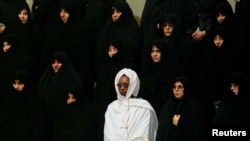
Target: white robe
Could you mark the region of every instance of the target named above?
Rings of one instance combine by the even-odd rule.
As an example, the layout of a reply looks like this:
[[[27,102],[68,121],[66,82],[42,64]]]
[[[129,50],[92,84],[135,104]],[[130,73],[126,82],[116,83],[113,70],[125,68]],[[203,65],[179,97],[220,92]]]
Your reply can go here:
[[[105,114],[104,137],[104,141],[155,141],[157,129],[158,129],[158,122],[156,114],[149,102],[143,99],[139,98],[130,98],[131,95],[137,96],[139,88],[139,79],[137,79],[137,75],[133,73],[131,75],[130,70],[125,69],[125,70],[119,72],[115,81],[115,87],[119,79],[122,74],[126,74],[130,79],[130,85],[134,85],[131,88],[129,85],[128,91],[126,97],[120,95],[117,86],[116,90],[118,94],[118,99],[112,102],[108,107]]]

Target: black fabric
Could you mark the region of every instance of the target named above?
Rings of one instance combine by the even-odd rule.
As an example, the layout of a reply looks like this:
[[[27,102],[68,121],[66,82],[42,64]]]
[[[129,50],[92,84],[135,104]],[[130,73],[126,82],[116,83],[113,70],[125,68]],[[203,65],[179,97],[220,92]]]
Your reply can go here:
[[[38,93],[41,99],[44,104],[44,111],[46,115],[45,116],[47,130],[47,137],[51,139],[52,139],[53,135],[54,123],[57,119],[62,114],[64,110],[64,106],[66,102],[67,93],[66,93],[68,89],[74,86],[75,87],[82,87],[82,81],[80,76],[74,67],[70,60],[69,56],[64,52],[56,52],[52,58],[51,59],[51,64],[56,60],[57,60],[63,64],[57,73],[53,72],[52,66],[49,66],[45,72],[43,74],[40,79],[38,87]],[[86,93],[81,93],[84,94]]]
[[[16,19],[17,14],[16,16],[17,5],[19,5],[21,3],[26,3],[26,1],[24,0],[3,0],[1,1],[0,2],[0,21],[1,21],[6,24],[9,28],[10,32],[14,32],[15,30],[14,31],[16,24],[17,20]]]
[[[130,7],[127,3],[122,0],[116,0],[109,9],[110,15],[109,13],[108,21],[105,26],[101,31],[100,39],[98,41],[98,47],[96,51],[98,55],[97,58],[100,59],[100,58],[99,54],[103,53],[105,49],[106,44],[111,40],[119,40],[123,45],[126,49],[131,58],[136,62],[137,66],[136,71],[139,72],[140,68],[141,57],[142,39],[142,38],[139,26],[136,22],[134,16]],[[116,22],[112,22],[112,11],[113,13],[112,7],[118,7],[122,14]]]
[[[90,128],[93,124],[92,120],[93,118],[91,112],[90,104],[87,98],[82,94],[86,95],[86,91],[82,90],[81,87],[74,86],[70,88],[64,92],[66,93],[70,92],[75,96],[76,100],[75,102],[69,105],[66,105],[66,103],[67,97],[64,98],[65,104],[64,106],[63,104],[63,110],[55,115],[53,131],[53,135],[52,140],[54,141],[58,141],[58,140],[62,141],[66,141],[70,140],[74,141],[85,140],[92,140],[92,134]]]
[[[96,78],[95,76],[97,72],[96,71],[97,56],[98,56],[97,49],[100,46],[98,41],[101,35],[101,32],[105,25],[106,25],[107,19],[111,18],[110,17],[110,8],[112,7],[112,3],[116,0],[89,0],[88,3],[84,17],[84,24],[86,27],[85,34],[87,38],[87,42],[89,46],[90,50],[90,58],[93,70],[93,76],[94,82]]]
[[[2,44],[3,44],[3,41],[7,41],[11,46],[9,50],[8,50],[5,54],[3,50],[3,46],[1,47],[0,54],[0,77],[0,84],[1,82],[0,91],[3,92],[5,88],[6,89],[8,84],[11,83],[12,76],[13,76],[15,72],[19,70],[23,70],[29,72],[31,71],[31,65],[30,67],[31,62],[30,57],[27,52],[23,49],[19,43],[20,43],[18,36],[15,34],[5,34],[1,43]]]
[[[224,29],[226,28],[217,28],[213,33],[213,38],[210,38],[210,43],[208,43],[204,51],[202,58],[200,62],[198,76],[197,85],[199,85],[199,90],[205,89],[208,90],[204,92],[201,97],[203,97],[205,101],[206,100],[220,100],[222,97],[225,91],[225,86],[227,77],[233,72],[234,65],[231,57],[230,42],[227,30]],[[214,45],[213,39],[216,35],[220,35],[224,40],[222,47],[219,48]]]
[[[81,33],[82,31],[80,27],[81,23],[81,16],[76,1],[71,1],[65,0],[56,5],[55,17],[47,22],[50,24],[44,26],[46,27],[41,31],[43,31],[42,44],[40,50],[40,59],[41,67],[42,71],[44,71],[46,67],[50,62],[49,58],[50,59],[56,51],[63,51],[67,53],[70,57],[74,65],[77,66],[77,64],[75,63],[77,59],[73,56],[78,53],[79,53],[80,49],[79,49],[81,44],[79,43],[82,36]],[[70,15],[68,20],[67,23],[63,23],[60,17],[60,12],[62,8],[67,9]],[[52,12],[51,15],[53,14]]]
[[[242,34],[241,39],[242,37],[241,44],[241,45],[237,46],[241,49],[240,58],[240,64],[242,68],[242,71],[248,74],[249,76],[250,72],[249,67],[248,67],[244,64],[247,64],[249,59],[248,49],[250,37],[248,33],[249,33],[250,29],[249,25],[249,21],[248,20],[246,20],[250,18],[250,1],[246,0],[239,0],[241,1],[237,1],[235,7],[235,12],[236,18],[240,25],[241,29],[240,34]]]
[[[166,47],[167,43],[163,40],[159,39],[155,39],[152,43],[147,49],[147,54],[145,62],[147,64],[142,69],[140,77],[141,86],[140,89],[139,96],[145,99],[150,102],[157,114],[158,118],[160,117],[161,109],[163,105],[166,101],[169,96],[169,92],[165,89],[170,85],[166,84],[165,79],[168,72],[168,70],[166,70],[165,63],[167,62],[168,58],[168,53],[169,53]],[[151,55],[152,48],[153,46],[157,47],[161,54],[161,61],[156,63],[157,62],[153,62]]]
[[[249,89],[248,91],[249,83],[249,78],[247,74],[242,72],[234,72],[229,78],[227,82],[228,86],[228,90],[227,92],[221,101],[221,102],[215,115],[213,118],[213,122],[212,123],[215,129],[216,128],[225,129],[243,130],[247,131],[249,128],[249,121],[247,120],[249,117],[250,113],[249,96]],[[238,95],[236,95],[230,91],[230,83],[234,83],[239,85],[239,91]]]
[[[205,139],[204,137],[203,126],[203,113],[200,108],[200,102],[196,99],[191,96],[193,92],[191,88],[193,87],[190,83],[189,79],[185,77],[178,77],[180,78],[176,78],[173,82],[175,82],[179,81],[183,84],[184,88],[184,96],[182,99],[178,100],[173,96],[173,92],[171,96],[163,106],[159,122],[159,126],[158,128],[156,140],[159,141],[165,141],[170,140],[175,141],[194,140],[201,141]],[[176,114],[180,114],[180,118],[177,126],[173,126],[173,116]],[[186,89],[190,89],[190,90],[186,95]]]
[[[145,63],[146,59],[145,58],[148,48],[152,48],[151,47],[150,45],[153,40],[157,39],[161,39],[165,41],[166,42],[165,47],[168,53],[166,57],[164,58],[166,59],[165,64],[165,71],[166,76],[165,80],[168,81],[168,85],[170,84],[169,82],[171,82],[174,78],[175,77],[182,75],[186,75],[187,73],[187,69],[189,62],[192,59],[189,59],[191,55],[192,51],[192,42],[190,42],[189,37],[185,34],[181,32],[182,28],[181,29],[181,24],[180,17],[175,13],[169,13],[165,15],[161,15],[162,17],[158,19],[159,28],[155,25],[156,28],[152,32],[152,34],[149,34],[144,43],[142,53],[143,62],[142,63],[142,67],[143,69],[147,67],[147,64]],[[162,26],[167,22],[174,22],[170,24],[173,24],[174,28],[172,34],[169,36],[165,36],[163,32],[163,28]]]
[[[35,117],[32,109],[35,106],[33,97],[36,95],[35,87],[33,87],[31,79],[29,75],[26,71],[17,71],[11,78],[12,82],[8,83],[7,89],[8,90],[0,94],[0,140],[3,141],[14,141],[18,140],[23,141],[32,141],[35,137],[37,135],[35,131],[34,130],[36,127],[35,123],[37,119],[33,117]],[[15,79],[20,81],[24,84],[24,88],[23,91],[16,91],[12,85]],[[35,109],[38,110],[40,109]]]
[[[62,51],[67,53],[72,63],[80,75],[83,82],[84,87],[88,86],[88,94],[92,96],[93,90],[92,80],[93,75],[91,75],[92,71],[92,54],[91,50],[92,46],[90,46],[88,34],[86,33],[90,29],[86,30],[86,26],[83,22],[83,16],[81,4],[78,0],[73,1],[69,0],[62,0],[62,1],[55,3],[56,9],[55,13],[55,17],[47,20],[48,24],[43,25],[39,25],[41,30],[43,31],[41,36],[41,44],[39,50],[39,55],[40,69],[42,73],[50,63],[50,59],[56,51]],[[65,9],[69,14],[69,18],[67,22],[63,23],[60,16],[60,10]],[[42,6],[40,10],[44,9]],[[36,23],[38,21],[35,19]]]
[[[41,43],[40,40],[40,31],[37,29],[39,29],[36,25],[32,16],[31,13],[29,6],[25,1],[24,3],[20,3],[17,5],[16,6],[16,24],[14,28],[15,28],[13,32],[16,33],[19,38],[21,46],[26,50],[31,59],[32,74],[33,82],[37,84],[38,80],[40,76],[40,69],[39,65],[38,50]],[[18,16],[18,15],[20,11],[25,9],[26,11],[27,9],[28,19],[27,23],[22,23]]]
[[[167,0],[146,0],[144,7],[142,12],[141,21],[140,27],[142,32],[143,38],[144,40],[145,38],[152,27],[151,26],[155,24],[156,16],[157,17],[158,17],[160,13],[160,8],[164,2],[165,1]],[[153,22],[154,24],[152,24]]]

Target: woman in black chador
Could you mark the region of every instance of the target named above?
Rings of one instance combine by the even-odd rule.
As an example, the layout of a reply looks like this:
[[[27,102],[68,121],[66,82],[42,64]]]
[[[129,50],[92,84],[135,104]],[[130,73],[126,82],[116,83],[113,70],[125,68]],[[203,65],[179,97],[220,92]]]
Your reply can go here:
[[[139,69],[139,67],[141,59],[141,50],[142,40],[140,31],[139,26],[136,21],[133,14],[131,9],[127,2],[123,0],[116,0],[112,5],[112,7],[109,7],[110,12],[107,23],[101,31],[100,39],[98,41],[97,49],[97,53],[101,52],[105,52],[105,47],[107,43],[115,38],[121,42],[126,49],[128,54],[136,63],[138,67],[137,72]],[[98,55],[98,59],[100,59]]]
[[[45,26],[45,29],[43,29],[42,44],[40,49],[40,53],[41,71],[44,71],[46,67],[50,64],[50,59],[56,51],[63,51],[67,53],[75,67],[78,69],[79,66],[78,61],[78,57],[81,57],[79,53],[83,53],[80,49],[80,48],[84,48],[81,43],[82,37],[83,32],[81,26],[82,23],[81,18],[81,14],[78,6],[76,1],[66,0],[64,0],[59,3],[58,4],[56,8],[56,15],[54,19],[49,21],[49,24]]]
[[[53,135],[52,140],[55,141],[67,141],[71,140],[72,141],[89,140],[93,140],[93,137],[91,133],[94,133],[90,129],[90,125],[93,126],[93,122],[92,121],[93,117],[90,117],[92,112],[90,108],[89,102],[86,96],[87,91],[78,86],[71,86],[73,87],[68,87],[67,90],[63,91],[62,90],[62,94],[66,95],[66,97],[64,97],[64,103],[62,106],[62,111],[56,113],[53,122]]]
[[[13,30],[14,34],[15,32],[19,38],[20,42],[20,43],[25,50],[26,50],[28,54],[31,58],[32,64],[32,77],[35,83],[37,83],[38,79],[39,79],[40,75],[38,72],[40,71],[38,63],[38,51],[40,43],[39,34],[42,32],[39,32],[35,26],[33,18],[31,15],[31,12],[29,6],[26,2],[25,2],[17,4],[16,7],[16,19],[15,26]]]
[[[182,29],[180,21],[180,16],[175,13],[168,13],[170,14],[162,15],[158,22],[155,26],[154,32],[148,36],[145,43],[144,42],[143,50],[142,59],[143,57],[142,64],[142,69],[144,69],[148,66],[145,63],[146,59],[145,59],[148,55],[146,51],[150,48],[152,47],[151,44],[155,39],[161,39],[165,41],[166,42],[164,46],[166,49],[168,53],[167,58],[169,58],[165,62],[165,68],[166,75],[164,79],[168,82],[168,84],[177,76],[182,75],[186,75],[187,71],[187,67],[190,61],[189,57],[192,51],[191,41],[190,43],[187,36],[187,35],[182,33],[181,31]]]
[[[212,122],[213,126],[213,128],[219,128],[225,130],[229,129],[240,130],[245,130],[249,129],[249,118],[250,114],[249,93],[249,78],[247,74],[242,72],[234,72],[229,78],[227,85],[228,87],[227,92],[222,99],[217,110]]]
[[[15,34],[5,34],[2,41],[0,41],[1,45],[0,54],[0,85],[0,92],[2,92],[6,89],[8,84],[11,83],[12,79],[11,79],[15,72],[19,70],[24,70],[28,72],[30,72],[31,68],[30,63],[31,62],[30,58],[28,54],[22,47],[20,44],[20,42],[18,36]]]
[[[156,141],[169,141],[167,140],[176,141],[184,141],[188,140],[197,141],[202,141],[203,139],[202,127],[203,119],[204,118],[202,113],[200,109],[200,102],[192,96],[193,92],[192,89],[193,85],[191,85],[190,81],[187,77],[183,76],[179,77],[178,77],[173,81],[172,90],[172,94],[163,107],[162,110],[159,122],[159,128],[158,128]]]
[[[168,53],[166,45],[167,44],[164,40],[160,39],[157,39],[152,42],[151,47],[152,48],[148,47],[147,51],[147,55],[145,59],[145,67],[142,69],[140,78],[141,82],[140,93],[139,91],[139,96],[147,100],[148,100],[155,110],[158,117],[159,119],[160,115],[161,109],[163,105],[166,101],[169,96],[168,97],[168,92],[164,91],[166,86],[165,81],[166,81],[165,77],[171,69],[166,67],[167,62],[169,61],[168,57]]]
[[[9,33],[11,33],[15,32],[16,24],[16,16],[17,16],[16,14],[17,6],[22,3],[26,3],[26,1],[24,0],[0,0],[0,21],[4,23],[8,28]]]
[[[32,137],[33,139],[35,134],[32,122],[36,119],[32,118],[32,116],[31,109],[33,105],[31,105],[33,101],[32,98],[35,93],[31,83],[32,82],[27,72],[19,70],[11,78],[11,82],[7,84],[7,91],[1,93],[0,98],[0,140],[3,141],[31,141]]]
[[[67,93],[64,91],[67,91],[70,87],[74,86],[75,87],[82,87],[82,81],[80,76],[74,67],[70,60],[68,55],[64,52],[56,52],[52,58],[51,60],[51,64],[45,71],[41,77],[39,83],[38,88],[38,92],[40,97],[44,104],[45,118],[47,121],[47,126],[48,130],[46,130],[48,134],[47,134],[49,139],[53,135],[52,130],[53,132],[55,122],[56,120],[64,110],[65,101],[65,97],[67,97]]]

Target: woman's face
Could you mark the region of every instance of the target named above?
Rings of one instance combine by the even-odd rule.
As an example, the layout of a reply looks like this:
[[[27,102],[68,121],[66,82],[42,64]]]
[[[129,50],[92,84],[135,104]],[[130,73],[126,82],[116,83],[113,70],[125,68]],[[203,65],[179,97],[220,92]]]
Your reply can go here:
[[[231,83],[230,86],[230,90],[236,95],[238,95],[239,91],[239,84],[235,83]]]
[[[151,57],[153,61],[153,62],[157,63],[161,61],[161,53],[157,47],[158,46],[153,45],[151,52]]]
[[[25,24],[27,23],[29,17],[28,16],[28,11],[26,9],[22,9],[18,14],[18,16],[22,23]]]
[[[217,18],[217,20],[219,24],[223,23],[224,19],[225,21],[226,16],[224,14],[220,13],[218,13]]]
[[[178,82],[175,82],[172,91],[173,89],[173,93],[176,99],[182,99],[184,96],[184,88],[183,84],[179,81],[176,81]]]
[[[118,50],[115,46],[111,45],[109,47],[108,54],[111,59],[115,54],[117,54]]]
[[[6,53],[11,47],[11,45],[6,41],[4,41],[3,44],[3,52]]]
[[[214,38],[214,43],[216,47],[221,48],[221,47],[223,44],[224,40],[220,35],[216,35]]]
[[[67,104],[71,104],[75,102],[76,100],[75,96],[70,92],[68,94],[67,100]]]
[[[70,15],[66,9],[62,9],[60,12],[60,16],[62,21],[64,22],[62,23],[67,23],[68,19],[69,19]]]
[[[124,95],[122,96],[126,97],[126,93],[127,93],[130,81],[129,77],[126,76],[126,75],[122,75],[124,76],[121,76],[117,85],[119,91],[121,95]]]
[[[115,8],[113,8],[112,18],[113,22],[116,22],[122,14],[122,12]]]
[[[52,63],[52,67],[55,73],[57,73],[60,69],[62,65],[62,63],[57,60],[53,60],[55,61]]]
[[[169,36],[171,36],[174,29],[174,25],[169,23],[165,23],[162,25],[162,29],[164,33],[164,35],[168,37]]]
[[[22,92],[24,88],[25,84],[24,86],[24,83],[19,80],[14,80],[14,82],[12,84],[13,88],[18,91]]]

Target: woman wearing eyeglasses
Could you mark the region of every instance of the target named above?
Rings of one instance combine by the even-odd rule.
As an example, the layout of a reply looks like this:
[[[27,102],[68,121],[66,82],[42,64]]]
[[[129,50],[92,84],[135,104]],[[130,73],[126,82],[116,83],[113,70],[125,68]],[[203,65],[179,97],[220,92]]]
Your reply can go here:
[[[159,121],[159,126],[156,140],[159,141],[165,141],[169,140],[174,141],[185,141],[183,140],[201,141],[203,140],[202,127],[203,114],[202,113],[199,108],[199,102],[195,99],[191,97],[193,93],[192,88],[190,81],[187,77],[181,76],[183,77],[178,77],[173,81],[172,90],[172,94],[163,107]]]

